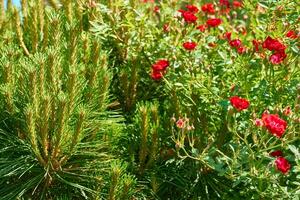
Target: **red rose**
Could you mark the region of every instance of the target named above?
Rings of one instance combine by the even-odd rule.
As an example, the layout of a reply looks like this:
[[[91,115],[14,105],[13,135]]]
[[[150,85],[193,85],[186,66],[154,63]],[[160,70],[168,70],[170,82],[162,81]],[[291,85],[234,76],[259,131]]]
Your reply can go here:
[[[155,3],[155,0],[140,0],[144,3]]]
[[[163,31],[167,33],[168,32],[170,31],[170,25],[168,24],[164,24],[163,27]]]
[[[230,8],[224,8],[226,9],[222,9],[220,10],[220,14],[228,15],[227,16],[230,20],[231,18],[229,15],[229,14],[231,10]]]
[[[223,37],[229,41],[231,41],[231,32],[227,32],[223,34]]]
[[[238,8],[243,6],[241,2],[237,1],[233,1],[233,3],[232,3],[234,8]]]
[[[159,65],[161,65],[165,70],[169,65],[169,61],[164,59],[160,59],[162,60],[159,60],[155,63]]]
[[[159,60],[155,63],[152,65],[152,69],[151,78],[154,80],[160,80],[163,76],[165,73],[166,68],[169,66],[169,61],[164,59],[160,59],[162,60]]]
[[[264,125],[270,133],[279,138],[283,135],[285,131],[287,126],[287,122],[280,118],[279,117],[278,115],[274,114],[263,114],[262,119]]]
[[[189,11],[181,11],[182,15],[182,16],[184,19],[186,23],[195,23],[198,18],[191,12]]]
[[[184,129],[185,123],[184,119],[182,119],[180,118],[176,123],[176,125],[177,127],[182,129],[183,127]]]
[[[240,55],[241,54],[245,53],[247,49],[245,48],[247,47],[241,46],[237,49],[237,51]]]
[[[195,49],[197,45],[195,42],[187,42],[183,43],[183,46],[185,49],[190,51]]]
[[[241,40],[237,39],[233,39],[235,40],[231,40],[229,43],[231,47],[235,47],[236,48],[240,47],[242,43]]]
[[[158,60],[156,63],[152,65],[152,69],[155,71],[163,71],[169,66],[169,62],[167,60],[161,59],[162,60]]]
[[[293,39],[296,39],[298,37],[295,31],[291,30],[287,32],[286,37]]]
[[[282,157],[283,155],[282,151],[281,150],[278,150],[271,152],[269,155],[273,157]]]
[[[281,43],[280,42],[280,41],[276,39],[272,39],[269,35],[263,43],[262,46],[264,48],[266,48],[271,51],[283,51],[287,48]]]
[[[152,65],[152,69],[155,71],[164,71],[165,69],[166,68],[162,65],[160,65],[156,63]]]
[[[201,8],[202,11],[210,14],[214,14],[215,13],[214,6],[212,3],[206,3],[208,4],[204,4]]]
[[[200,25],[195,28],[199,30],[202,32],[203,32],[207,29],[207,25]]]
[[[159,6],[155,6],[153,10],[155,13],[159,13],[160,9]]]
[[[287,56],[284,51],[281,51],[277,52],[271,55],[269,59],[272,64],[280,64]]]
[[[237,96],[234,96],[230,98],[230,101],[231,105],[239,111],[246,109],[250,106],[250,104],[248,100],[241,98]]]
[[[230,6],[230,4],[228,0],[220,0],[219,2],[221,6],[226,6],[228,9]]]
[[[275,161],[276,168],[280,171],[285,174],[290,170],[291,166],[287,160],[283,157],[278,157]]]
[[[215,27],[219,26],[222,22],[222,20],[218,18],[214,18],[212,19],[208,19],[206,22],[207,25],[211,27]]]
[[[260,41],[254,39],[252,42],[252,43],[254,47],[256,52],[258,52],[259,51]]]
[[[194,14],[198,12],[199,10],[196,6],[192,5],[186,5],[186,7],[188,10],[189,11],[192,13],[194,13]]]
[[[157,71],[153,70],[151,74],[151,78],[154,80],[160,80],[163,76],[162,72],[163,73],[162,71]]]

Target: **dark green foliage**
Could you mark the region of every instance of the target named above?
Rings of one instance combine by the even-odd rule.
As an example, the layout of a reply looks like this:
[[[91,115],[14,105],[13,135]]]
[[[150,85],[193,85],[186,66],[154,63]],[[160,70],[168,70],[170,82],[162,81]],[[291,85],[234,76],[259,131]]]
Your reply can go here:
[[[107,67],[107,53],[101,49],[101,45],[98,38],[85,31],[82,23],[80,3],[65,2],[64,9],[55,10],[44,5],[43,0],[34,5],[34,1],[22,1],[23,21],[21,22],[16,9],[9,9],[6,14],[6,21],[13,25],[5,24],[1,27],[2,35],[5,39],[1,41],[1,85],[0,106],[2,110],[0,126],[1,130],[1,171],[0,176],[1,184],[0,193],[1,199],[31,198],[36,199],[54,199],[58,198],[79,199],[102,199],[109,197],[108,190],[112,179],[109,173],[111,167],[111,163],[114,159],[109,144],[114,142],[122,129],[122,117],[115,111],[108,111],[111,72]],[[130,192],[134,186],[134,178],[124,172],[115,186],[124,185],[125,192]],[[122,187],[117,193],[122,193]],[[16,18],[11,18],[12,14]]]

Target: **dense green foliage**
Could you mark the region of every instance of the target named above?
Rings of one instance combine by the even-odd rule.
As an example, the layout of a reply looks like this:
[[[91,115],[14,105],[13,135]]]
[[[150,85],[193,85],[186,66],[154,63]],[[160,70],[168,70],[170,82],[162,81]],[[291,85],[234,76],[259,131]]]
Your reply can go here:
[[[121,199],[172,199],[176,200],[203,199],[298,199],[300,192],[300,155],[299,151],[300,113],[299,24],[300,4],[295,0],[265,1],[256,0],[228,1],[230,6],[226,6],[226,1],[200,1],[102,0],[94,1],[48,0],[22,0],[22,7],[18,9],[13,7],[10,0],[4,11],[4,1],[0,1],[0,141],[0,200],[21,199]],[[214,11],[208,14],[202,6],[213,2]],[[194,5],[201,10],[183,14],[189,7],[185,5]],[[207,19],[220,18],[220,25],[209,25]],[[286,169],[280,168],[278,157],[289,163]],[[231,99],[236,96],[243,97],[244,103],[236,103]],[[271,153],[279,149],[283,154],[274,158]],[[185,47],[186,42],[194,42],[196,47]],[[193,13],[197,13],[197,22],[191,22]],[[297,34],[287,37],[292,29]],[[270,43],[266,43],[268,37],[275,38]],[[260,46],[253,46],[253,40],[258,42]]]

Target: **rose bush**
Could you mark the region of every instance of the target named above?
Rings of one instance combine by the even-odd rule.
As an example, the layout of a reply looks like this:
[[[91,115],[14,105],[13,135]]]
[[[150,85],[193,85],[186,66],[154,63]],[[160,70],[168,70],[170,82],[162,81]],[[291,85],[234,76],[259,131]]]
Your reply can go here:
[[[199,2],[182,2],[173,1],[151,3],[136,6],[145,20],[141,27],[146,38],[139,38],[143,45],[143,52],[135,55],[153,63],[162,57],[167,58],[170,64],[164,74],[154,81],[148,78],[143,66],[139,70],[139,78],[136,95],[142,97],[143,102],[157,100],[160,112],[160,148],[163,148],[162,152],[174,152],[178,154],[160,154],[162,161],[158,161],[157,166],[164,162],[167,172],[151,169],[145,171],[144,178],[151,176],[149,185],[153,184],[153,172],[155,175],[155,191],[164,197],[175,195],[181,199],[186,199],[201,196],[202,188],[208,188],[208,191],[214,191],[216,196],[210,198],[234,196],[252,198],[279,198],[286,195],[295,196],[291,193],[281,193],[282,189],[292,191],[298,187],[288,181],[296,181],[293,177],[298,162],[291,147],[298,144],[298,113],[297,86],[299,78],[297,72],[299,45],[298,40],[291,40],[295,36],[286,29],[296,29],[298,19],[292,10],[285,28],[267,20],[271,16],[281,16],[283,20],[288,20],[282,14],[290,9],[277,10],[278,5],[274,3],[266,4],[258,1],[253,3],[246,1],[217,1],[209,3]],[[270,151],[280,150],[285,152],[284,162],[277,161],[269,155]],[[160,14],[143,15],[144,9],[150,10],[155,6],[160,6]],[[128,144],[136,144],[137,153],[140,140],[132,138]],[[176,184],[182,186],[185,190],[167,183],[168,177]],[[133,47],[129,41],[128,46],[134,53],[140,46]],[[146,97],[144,87],[149,89]],[[175,180],[185,180],[183,184]],[[212,186],[216,184],[221,191]],[[288,114],[285,107],[290,107]],[[206,180],[207,184],[198,180]],[[278,182],[275,188],[273,182]],[[295,2],[290,1],[291,6]],[[227,188],[229,182],[231,187]],[[271,114],[264,111],[268,110]]]
[[[127,0],[63,1],[60,6],[51,0],[48,5],[40,3],[36,5],[22,1],[21,15],[9,5],[0,19],[1,35],[1,105],[2,110],[0,128],[0,182],[0,195],[17,198],[62,198],[65,193],[68,199],[233,199],[296,199],[300,193],[299,174],[300,170],[299,135],[300,131],[299,8],[298,2],[292,0],[268,1],[250,0],[181,1]],[[14,159],[24,161],[23,168],[15,164]],[[31,183],[18,188],[30,177]],[[47,129],[48,120],[53,129]],[[102,155],[109,157],[106,162]],[[38,92],[44,94],[40,98]]]

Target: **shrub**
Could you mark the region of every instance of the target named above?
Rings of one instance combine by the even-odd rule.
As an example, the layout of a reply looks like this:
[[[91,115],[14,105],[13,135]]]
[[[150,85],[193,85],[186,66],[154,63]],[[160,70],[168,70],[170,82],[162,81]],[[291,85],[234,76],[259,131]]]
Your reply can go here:
[[[242,199],[296,199],[299,194],[299,113],[300,106],[299,41],[299,6],[294,0],[282,1],[176,1],[133,0],[97,1],[49,1],[47,6],[41,1],[24,1],[21,8],[21,14],[9,4],[6,11],[1,16],[1,70],[0,74],[1,88],[0,103],[2,110],[0,128],[0,184],[4,186],[0,193],[6,199],[22,198],[67,199]]]

